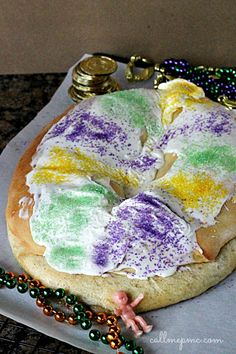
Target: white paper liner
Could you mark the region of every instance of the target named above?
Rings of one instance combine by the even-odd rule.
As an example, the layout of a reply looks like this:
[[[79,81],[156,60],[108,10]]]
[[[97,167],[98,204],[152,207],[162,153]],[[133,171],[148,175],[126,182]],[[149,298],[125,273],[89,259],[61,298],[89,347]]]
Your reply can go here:
[[[235,334],[236,322],[236,272],[218,285],[196,298],[159,310],[144,314],[144,318],[150,323],[154,325],[153,331],[137,340],[138,345],[142,345],[147,353],[171,354],[181,352],[185,354],[235,354],[236,342]],[[74,102],[69,98],[67,91],[71,83],[72,66],[68,72],[67,76],[50,101],[24,129],[8,144],[0,157],[0,203],[1,207],[0,218],[0,265],[7,270],[18,273],[22,271],[13,256],[8,242],[5,218],[5,209],[7,201],[7,193],[12,174],[19,159],[28,145],[45,125],[62,112]],[[49,318],[43,315],[41,310],[35,306],[35,302],[28,294],[22,295],[15,290],[0,289],[0,313],[50,336],[93,353],[114,353],[116,352],[100,342],[92,342],[88,336],[88,331],[84,331],[78,326],[70,326],[56,322],[53,318]],[[121,85],[123,89],[137,87],[152,87],[152,81],[131,84],[126,81],[124,74],[125,65],[120,63],[114,76]],[[101,331],[106,331],[106,326],[100,326]],[[127,352],[121,347],[121,352]],[[84,55],[81,60],[88,56]]]

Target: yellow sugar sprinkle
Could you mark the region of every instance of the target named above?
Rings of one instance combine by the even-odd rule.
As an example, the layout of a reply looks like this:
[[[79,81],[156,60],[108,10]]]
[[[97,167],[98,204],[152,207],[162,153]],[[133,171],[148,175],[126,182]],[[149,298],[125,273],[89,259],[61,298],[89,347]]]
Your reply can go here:
[[[186,107],[193,109],[196,104],[207,104],[207,105],[211,103],[211,101],[204,97],[204,93],[203,90],[192,83],[181,80],[172,80],[174,81],[166,84],[165,89],[161,90],[161,98],[160,105],[162,112],[162,123],[165,125],[170,125],[175,119],[177,115],[175,114],[180,112],[182,108]]]
[[[72,155],[65,150],[59,147],[53,147],[51,151],[50,150],[49,160],[42,168],[37,169],[33,177],[33,182],[40,184],[49,183],[53,183],[60,184],[58,183],[69,181],[69,176],[73,174],[83,175],[78,169],[77,161],[74,160]]]
[[[129,185],[134,187],[138,187],[139,183],[139,182],[136,176],[130,176],[126,174],[123,170],[114,168],[105,164],[101,162],[96,161],[93,157],[88,156],[82,152],[81,152],[79,148],[77,148],[74,153],[77,157],[79,161],[79,165],[82,170],[86,171],[90,175],[97,175],[101,177],[108,177],[112,180],[125,185]]]
[[[49,183],[53,183],[60,184],[58,183],[69,181],[71,175],[85,176],[108,177],[112,180],[125,185],[129,185],[134,187],[138,187],[139,183],[137,178],[134,176],[129,176],[122,170],[113,168],[101,162],[96,161],[95,158],[88,156],[82,152],[78,148],[73,152],[69,152],[62,148],[56,146],[51,149],[49,157],[49,161],[41,168],[36,171],[33,177],[33,182],[40,184]]]
[[[159,185],[164,189],[177,198],[182,201],[185,210],[190,209],[198,209],[205,205],[208,210],[213,210],[221,200],[227,196],[228,191],[222,183],[218,183],[205,173],[197,173],[193,175],[188,174],[181,171],[175,175],[168,180],[164,178],[157,181],[158,185]]]

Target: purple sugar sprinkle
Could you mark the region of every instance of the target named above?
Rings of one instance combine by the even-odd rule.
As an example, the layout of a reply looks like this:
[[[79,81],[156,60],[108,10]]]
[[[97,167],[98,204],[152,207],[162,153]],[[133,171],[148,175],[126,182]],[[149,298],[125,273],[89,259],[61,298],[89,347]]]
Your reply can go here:
[[[151,157],[146,155],[142,155],[138,157],[138,159],[131,160],[129,164],[131,168],[138,169],[143,172],[147,170],[151,167],[157,162],[157,158]]]
[[[55,124],[49,132],[48,135],[49,138],[57,137],[63,134],[70,125],[73,124],[74,120],[73,116],[67,116],[61,120],[56,124]]]
[[[203,133],[208,132],[218,137],[219,137],[225,134],[228,135],[230,134],[234,126],[234,123],[230,114],[230,113],[221,110],[217,107],[217,111],[210,111],[205,114],[199,114],[193,113],[191,118],[192,118],[191,124],[187,123],[184,123],[180,126],[173,124],[169,127],[160,140],[159,147],[162,148],[167,145],[169,141],[177,137],[182,135],[190,137],[193,133],[199,132]],[[179,124],[178,120],[176,124]]]
[[[109,264],[118,265],[122,263],[129,267],[137,267],[142,277],[155,275],[158,271],[173,267],[182,262],[182,255],[188,254],[193,248],[192,240],[186,239],[184,244],[181,243],[184,236],[179,218],[169,209],[158,198],[146,193],[140,193],[139,195],[120,205],[115,212],[115,219],[109,223],[106,232],[107,236],[105,241],[96,246],[94,252],[98,257],[106,255]],[[145,267],[147,260],[149,265]],[[129,220],[128,224],[126,220]]]
[[[65,135],[66,139],[74,141],[78,141],[82,138],[90,141],[97,140],[104,141],[107,143],[111,143],[113,140],[118,138],[120,142],[125,142],[127,139],[127,135],[122,129],[119,125],[114,122],[110,122],[103,117],[96,116],[88,112],[82,112],[77,118],[76,124],[73,124],[73,129],[70,133]]]
[[[107,117],[97,116],[86,111],[85,112],[83,106],[82,109],[78,109],[74,111],[57,123],[53,127],[47,136],[47,139],[54,138],[59,136],[63,136],[66,140],[74,142],[79,142],[81,147],[90,147],[94,152],[101,153],[103,156],[107,151],[109,144],[113,144],[114,148],[121,150],[128,142],[128,137],[126,133],[117,123],[112,121]]]
[[[97,251],[93,253],[92,257],[97,266],[101,267],[105,267],[107,265],[108,261],[108,244],[105,244],[101,245],[97,245],[96,250]]]

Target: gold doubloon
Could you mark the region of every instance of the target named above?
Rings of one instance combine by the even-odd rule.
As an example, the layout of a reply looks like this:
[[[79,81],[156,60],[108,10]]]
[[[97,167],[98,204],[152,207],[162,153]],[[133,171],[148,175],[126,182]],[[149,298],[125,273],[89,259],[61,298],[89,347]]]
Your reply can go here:
[[[117,69],[117,62],[112,59],[108,57],[104,56],[93,56],[84,60],[80,63],[80,67],[83,72],[89,75],[93,75],[97,76],[104,75],[110,75],[114,73]]]
[[[112,59],[108,57],[102,56],[93,56],[83,60],[75,66],[72,72],[72,86],[69,88],[68,93],[74,102],[78,102],[84,99],[107,93],[110,93],[121,89],[118,83],[110,76],[113,72],[117,70],[117,63]]]

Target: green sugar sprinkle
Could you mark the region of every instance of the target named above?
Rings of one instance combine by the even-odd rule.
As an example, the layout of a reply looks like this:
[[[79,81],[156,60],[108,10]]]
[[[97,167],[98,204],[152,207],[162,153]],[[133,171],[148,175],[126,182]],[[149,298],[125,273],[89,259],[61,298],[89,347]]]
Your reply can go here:
[[[85,256],[84,251],[81,247],[77,246],[71,246],[63,247],[57,246],[59,247],[53,247],[50,252],[50,253],[47,257],[49,263],[60,266],[62,265],[68,269],[72,270],[76,267],[77,268],[81,261]]]
[[[51,257],[56,258],[78,257],[82,257],[84,254],[84,252],[82,248],[78,246],[74,246],[68,247],[70,246],[64,247],[57,246],[59,247],[54,247],[52,251],[51,252]]]
[[[95,184],[86,184],[80,188],[81,191],[86,192],[91,192],[96,193],[105,197],[109,202],[113,203],[117,201],[117,199],[115,195],[105,187],[101,185]]]
[[[38,215],[34,218],[31,219],[31,227],[32,235],[35,241],[40,243],[47,244],[53,244],[54,242],[55,235],[60,234],[70,234],[72,238],[77,238],[79,231],[83,229],[87,225],[89,220],[88,215],[86,208],[82,208],[77,205],[75,200],[72,201],[72,198],[66,198],[66,196],[60,196],[53,196],[50,204],[42,202],[39,205]]]
[[[147,130],[150,135],[156,134],[159,138],[163,133],[163,128],[157,118],[153,115],[151,102],[149,102],[149,98],[143,93],[136,90],[117,91],[115,94],[102,96],[101,99],[102,108],[110,115],[114,115],[114,114],[126,117],[128,116],[131,124],[138,128],[142,128],[146,127]]]
[[[197,150],[194,146],[190,147],[185,151],[187,158],[187,164],[196,167],[201,166],[205,166],[213,168],[218,168],[226,170],[228,172],[236,172],[236,152],[228,145],[218,146],[214,145],[204,150]]]
[[[31,218],[31,227],[32,235],[35,241],[41,244],[47,245],[51,245],[55,244],[55,235],[59,235],[63,239],[64,235],[67,235],[72,241],[78,239],[80,233],[88,224],[92,217],[90,214],[96,212],[96,208],[104,207],[115,200],[115,196],[109,190],[104,187],[94,183],[81,186],[73,191],[63,190],[57,193],[50,194],[50,200],[40,200],[36,217]],[[91,211],[95,208],[94,212]]]
[[[81,195],[75,198],[76,197],[70,197],[63,195],[61,195],[56,198],[58,202],[61,206],[66,208],[70,205],[73,208],[80,207],[78,206],[92,207],[100,204],[101,198],[101,196],[97,195]]]

